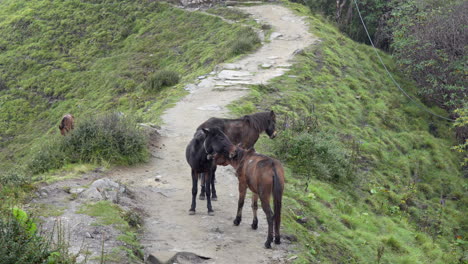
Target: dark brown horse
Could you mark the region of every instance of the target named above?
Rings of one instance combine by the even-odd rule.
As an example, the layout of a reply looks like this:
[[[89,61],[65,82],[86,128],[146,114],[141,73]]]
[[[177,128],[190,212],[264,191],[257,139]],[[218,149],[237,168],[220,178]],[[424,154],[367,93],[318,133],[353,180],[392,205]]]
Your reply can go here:
[[[65,114],[67,115],[64,115],[59,126],[60,131],[63,136],[64,136],[69,132],[74,129],[74,119],[73,115],[69,114]]]
[[[249,115],[246,115],[241,118],[235,119],[225,119],[212,117],[200,125],[197,129],[198,130],[202,128],[217,127],[221,129],[228,137],[232,143],[246,149],[252,148],[258,139],[260,134],[264,132],[272,139],[276,136],[276,132],[275,128],[276,124],[276,116],[274,111],[269,111],[265,112],[261,112]],[[213,177],[211,185],[212,197],[213,200],[217,200],[215,185],[215,175],[213,171]],[[205,190],[203,180],[202,181],[202,186],[200,196],[201,201],[205,198]]]
[[[257,229],[258,225],[257,210],[258,208],[257,201],[260,196],[262,208],[266,215],[268,226],[268,232],[267,239],[264,245],[267,248],[271,248],[271,243],[274,235],[276,244],[280,244],[280,232],[281,214],[282,196],[284,188],[284,170],[281,163],[277,160],[257,153],[252,149],[247,150],[237,147],[235,156],[231,158],[223,154],[215,154],[215,160],[218,165],[225,165],[229,164],[235,169],[239,182],[239,195],[237,215],[234,221],[234,225],[239,225],[242,218],[242,210],[246,194],[247,187],[253,192],[252,201],[253,216],[252,229]],[[270,205],[270,196],[273,195],[274,212],[272,212]]]
[[[214,159],[214,155],[216,154],[232,158],[235,154],[235,148],[224,133],[219,128],[213,127],[215,128],[204,128],[196,131],[193,138],[188,145],[186,149],[186,159],[191,167],[192,183],[192,203],[189,212],[191,214],[195,214],[197,189],[198,178],[204,179],[207,196],[207,206],[209,215],[214,215],[210,197],[210,185],[216,166]]]

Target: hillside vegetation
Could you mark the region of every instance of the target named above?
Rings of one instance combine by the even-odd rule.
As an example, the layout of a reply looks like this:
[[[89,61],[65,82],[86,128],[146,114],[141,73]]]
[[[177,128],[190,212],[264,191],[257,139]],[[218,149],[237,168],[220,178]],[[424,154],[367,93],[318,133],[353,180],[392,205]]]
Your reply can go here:
[[[0,3],[0,65],[0,168],[9,168],[13,163],[27,164],[31,158],[31,147],[58,136],[58,125],[62,116],[72,112],[78,125],[93,116],[109,111],[117,111],[133,115],[138,122],[147,121],[157,123],[160,113],[184,93],[182,88],[185,82],[212,70],[215,65],[258,46],[259,41],[252,29],[224,22],[219,18],[195,12],[188,12],[163,3],[148,1],[67,1],[63,2],[6,0]]]
[[[429,115],[404,96],[392,83],[369,46],[357,43],[340,33],[338,29],[317,15],[312,15],[306,7],[295,4],[287,4],[309,20],[311,31],[321,39],[320,43],[309,48],[296,57],[298,61],[287,75],[278,78],[266,85],[253,86],[250,96],[232,105],[232,110],[238,115],[271,108],[276,111],[281,132],[275,140],[262,139],[256,150],[281,159],[288,168],[283,220],[286,233],[296,236],[298,240],[298,263],[393,263],[463,263],[467,261],[466,250],[467,220],[466,215],[468,198],[466,194],[468,183],[462,175],[459,155],[450,149],[456,142],[451,131],[452,124]],[[413,95],[416,91],[415,84],[405,79],[389,55],[379,52],[399,83]],[[442,115],[447,114],[434,106],[431,110]]]

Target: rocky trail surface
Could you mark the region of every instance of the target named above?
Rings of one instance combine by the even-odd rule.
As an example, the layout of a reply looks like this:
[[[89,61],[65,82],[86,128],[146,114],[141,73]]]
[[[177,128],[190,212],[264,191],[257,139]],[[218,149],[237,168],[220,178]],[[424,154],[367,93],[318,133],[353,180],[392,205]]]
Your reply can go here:
[[[247,94],[248,85],[266,83],[271,79],[285,73],[291,65],[295,51],[313,44],[316,38],[309,33],[307,23],[288,9],[279,5],[259,5],[239,8],[253,16],[259,23],[271,25],[273,30],[269,41],[254,53],[246,56],[231,64],[219,65],[214,72],[199,78],[198,83],[190,84],[185,88],[191,92],[162,116],[164,123],[160,130],[150,162],[139,167],[118,168],[105,173],[105,177],[127,185],[133,191],[134,201],[137,207],[143,210],[145,216],[143,229],[140,240],[145,249],[145,255],[150,263],[250,263],[287,263],[292,247],[286,238],[281,245],[272,244],[273,250],[264,249],[267,230],[267,224],[263,211],[259,210],[259,230],[252,230],[250,226],[252,219],[250,200],[248,196],[244,206],[242,223],[237,227],[232,224],[237,209],[238,189],[234,171],[228,167],[218,167],[216,174],[216,184],[218,200],[213,202],[214,216],[207,216],[206,201],[197,200],[197,211],[195,215],[188,215],[191,199],[191,183],[190,168],[185,159],[185,148],[192,137],[197,126],[210,117],[228,117],[227,105]]]

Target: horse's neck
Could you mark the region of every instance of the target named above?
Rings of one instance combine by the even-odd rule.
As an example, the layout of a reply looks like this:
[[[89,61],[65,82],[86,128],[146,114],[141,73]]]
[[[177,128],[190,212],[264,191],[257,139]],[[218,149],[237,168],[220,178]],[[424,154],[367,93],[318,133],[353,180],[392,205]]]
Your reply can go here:
[[[233,165],[233,167],[237,170],[242,169],[243,165],[244,167],[245,162],[251,154],[250,151],[246,150],[241,150],[239,154],[237,155],[240,155],[240,158],[234,162],[237,164]]]

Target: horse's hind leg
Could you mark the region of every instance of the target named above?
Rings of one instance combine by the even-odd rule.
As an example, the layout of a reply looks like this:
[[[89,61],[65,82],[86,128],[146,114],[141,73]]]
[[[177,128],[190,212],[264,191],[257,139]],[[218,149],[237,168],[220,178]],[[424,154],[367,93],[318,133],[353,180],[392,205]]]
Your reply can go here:
[[[269,199],[269,195],[262,194],[260,198],[261,199],[262,207],[263,211],[265,212],[268,224],[268,232],[267,239],[264,245],[265,245],[266,248],[271,248],[271,243],[273,239],[273,213],[270,206]]]
[[[234,221],[233,222],[236,226],[240,224],[242,217],[242,209],[244,204],[245,196],[246,196],[247,184],[242,182],[239,182],[239,193],[238,208],[236,217]]]
[[[195,214],[196,202],[197,189],[198,179],[198,173],[196,173],[192,168],[192,202],[191,207],[188,213],[192,215]]]
[[[254,193],[252,197],[252,203],[253,217],[253,221],[251,226],[255,231],[258,227],[257,208],[258,210],[258,195]]]
[[[200,200],[205,200],[205,174],[203,173],[201,173],[201,180],[200,178],[201,186],[201,191],[199,197]]]
[[[215,186],[215,174],[216,168],[215,166],[213,173],[211,183],[211,197],[213,201],[217,201],[217,198]]]

